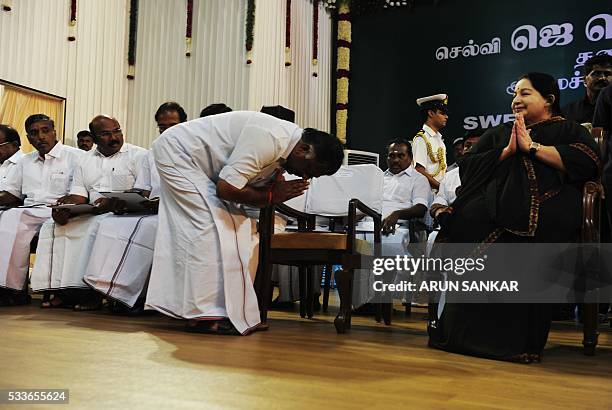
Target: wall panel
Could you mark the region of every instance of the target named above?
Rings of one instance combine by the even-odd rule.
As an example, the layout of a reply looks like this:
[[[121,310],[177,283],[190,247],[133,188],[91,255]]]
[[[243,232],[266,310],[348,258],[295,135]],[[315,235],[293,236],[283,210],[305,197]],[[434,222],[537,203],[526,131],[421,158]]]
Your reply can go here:
[[[256,10],[254,63],[247,67],[244,48],[246,0],[194,0],[192,56],[185,57],[186,0],[140,0],[135,80],[127,80],[127,44],[129,9],[129,0],[78,0],[76,42],[68,42],[69,0],[21,0],[14,2],[12,12],[0,12],[0,61],[9,63],[0,65],[0,78],[57,95],[66,97],[66,143],[74,145],[76,132],[86,128],[93,115],[104,113],[115,116],[121,123],[128,141],[148,148],[157,135],[153,114],[163,101],[175,100],[184,106],[190,118],[195,118],[204,106],[221,101],[236,109],[259,109],[263,105],[283,105],[296,111],[296,121],[301,125],[329,130],[330,50],[331,20],[321,6],[319,29],[319,78],[311,76],[312,1],[308,0],[294,0],[292,8],[292,32],[293,66],[284,68],[284,42],[285,0],[258,0]]]

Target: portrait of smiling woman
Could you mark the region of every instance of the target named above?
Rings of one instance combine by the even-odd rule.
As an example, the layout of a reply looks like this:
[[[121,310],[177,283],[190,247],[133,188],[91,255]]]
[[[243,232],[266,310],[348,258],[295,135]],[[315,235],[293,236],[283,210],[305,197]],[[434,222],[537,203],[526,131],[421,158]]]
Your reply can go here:
[[[462,186],[449,217],[438,237],[445,242],[483,244],[496,243],[574,243],[580,233],[582,212],[582,190],[585,182],[596,179],[599,171],[599,150],[589,132],[577,123],[565,120],[561,115],[559,86],[552,76],[542,73],[527,73],[517,81],[511,106],[516,118],[514,122],[501,125],[487,131],[459,162]],[[527,363],[540,361],[547,340],[551,319],[551,305],[536,304],[446,304],[439,317],[430,318],[429,334],[431,346],[445,350],[476,356]]]

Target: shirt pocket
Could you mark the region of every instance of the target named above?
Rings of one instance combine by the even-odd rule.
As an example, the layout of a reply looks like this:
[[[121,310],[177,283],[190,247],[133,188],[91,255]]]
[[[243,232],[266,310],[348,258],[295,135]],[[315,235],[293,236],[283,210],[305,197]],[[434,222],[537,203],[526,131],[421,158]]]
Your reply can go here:
[[[68,191],[70,179],[68,175],[63,172],[53,172],[50,176],[50,187],[49,189],[51,193],[58,195],[67,195]]]
[[[393,191],[391,196],[391,200],[397,202],[405,202],[411,200],[412,195],[412,191],[411,187],[404,183],[399,182]]]
[[[129,190],[133,188],[135,181],[135,177],[130,173],[126,171],[116,171],[112,173],[111,180],[111,191],[115,192],[119,192]]]

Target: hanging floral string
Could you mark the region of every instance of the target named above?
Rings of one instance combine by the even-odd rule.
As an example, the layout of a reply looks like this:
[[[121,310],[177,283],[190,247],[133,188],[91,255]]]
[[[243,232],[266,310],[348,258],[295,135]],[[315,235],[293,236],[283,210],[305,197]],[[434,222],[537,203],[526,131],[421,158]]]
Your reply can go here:
[[[346,138],[348,114],[348,103],[350,64],[351,30],[349,1],[343,1],[339,3],[338,14],[337,54],[337,71],[336,75],[337,81],[336,110],[336,131],[338,139],[344,144],[346,143]]]
[[[70,14],[69,31],[68,41],[75,41],[76,39],[76,26],[77,0],[71,0],[70,10]]]
[[[2,10],[8,12],[10,12],[12,9],[12,0],[3,0],[1,4],[2,4]]]
[[[185,55],[190,58],[192,49],[192,31],[193,9],[193,0],[187,0],[187,10],[186,33],[186,50]]]
[[[322,0],[323,4],[324,7],[329,10],[332,10],[336,8],[336,5],[337,1],[335,0]]]
[[[246,47],[246,64],[251,65],[253,58],[253,54],[252,50],[253,46],[254,28],[255,20],[255,0],[248,0],[246,20],[245,49]]]
[[[286,0],[286,17],[285,24],[286,22],[285,33],[285,66],[287,67],[291,66],[291,0]]]
[[[138,0],[131,0],[130,3],[129,29],[128,50],[128,70],[127,79],[134,79],[135,73],[136,47],[138,15]]]
[[[313,0],[313,21],[312,32],[313,30],[312,39],[312,66],[313,70],[312,74],[314,77],[318,77],[318,35],[319,13],[319,0]]]

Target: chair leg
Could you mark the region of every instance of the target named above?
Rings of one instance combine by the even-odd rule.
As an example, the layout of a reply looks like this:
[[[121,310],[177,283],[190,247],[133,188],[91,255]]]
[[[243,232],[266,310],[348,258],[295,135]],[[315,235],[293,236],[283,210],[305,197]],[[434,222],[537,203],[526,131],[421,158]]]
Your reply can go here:
[[[338,291],[340,298],[340,306],[339,311],[334,321],[334,324],[338,334],[344,333],[351,328],[352,291],[353,277],[353,271],[343,269],[336,271],[335,275]]]
[[[267,314],[270,303],[271,302],[273,285],[271,281],[272,267],[273,266],[260,258],[260,263],[255,283],[255,288],[257,296],[260,313],[260,319],[262,323],[267,323]]]
[[[325,268],[325,274],[324,291],[322,309],[323,312],[326,313],[328,312],[329,296],[330,293],[331,279],[333,272],[333,266],[331,265],[326,265]]]
[[[300,318],[306,318],[307,290],[307,285],[306,281],[307,279],[306,268],[300,265],[298,269],[299,273],[299,297],[300,303],[299,302],[300,313]]]
[[[382,303],[375,303],[375,320],[378,324],[379,323],[382,321],[383,311],[383,307]]]
[[[307,302],[306,307],[306,311],[308,319],[312,319],[314,315],[314,267],[311,265],[309,265],[306,270],[307,272],[306,301]]]
[[[391,320],[393,309],[393,304],[392,302],[390,303],[384,303],[382,306],[382,310],[384,323],[388,326],[391,325]]]
[[[583,337],[584,355],[593,356],[598,342],[598,304],[593,303],[583,304]]]

